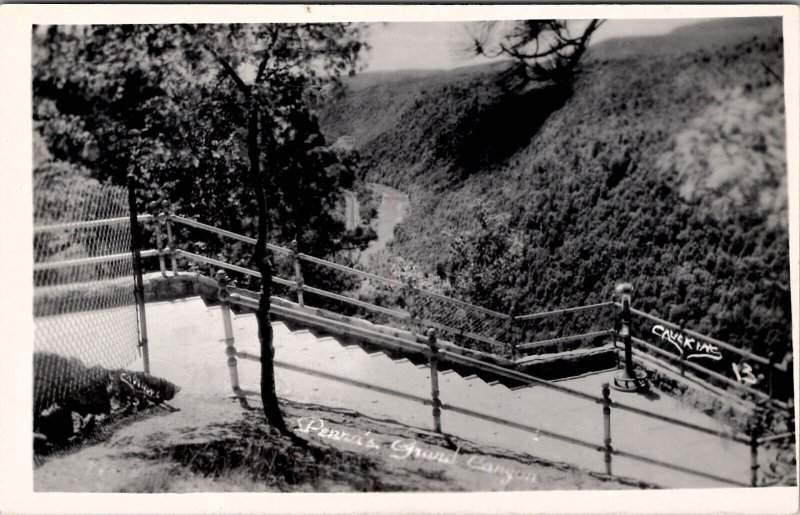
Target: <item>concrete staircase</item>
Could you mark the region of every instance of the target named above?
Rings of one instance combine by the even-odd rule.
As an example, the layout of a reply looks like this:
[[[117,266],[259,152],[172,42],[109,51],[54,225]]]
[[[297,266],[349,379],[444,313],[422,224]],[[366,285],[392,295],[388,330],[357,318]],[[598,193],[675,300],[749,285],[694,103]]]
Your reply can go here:
[[[473,374],[463,375],[451,369],[439,373],[440,398],[444,403],[596,443],[600,446],[603,440],[602,406],[540,386],[508,387],[498,382],[488,382]],[[317,338],[307,330],[290,331],[283,323],[274,323],[275,360],[430,399],[430,378],[428,365],[415,364],[404,358],[391,359],[379,350],[369,354],[356,345],[344,346],[332,337]],[[747,484],[749,477],[749,448],[726,440],[614,409],[612,416],[612,437],[614,445],[625,450],[670,463],[680,464]],[[349,409],[380,418],[390,418],[407,425],[432,429],[431,406],[277,367],[276,386],[279,395],[293,400]],[[456,436],[556,461],[564,461],[597,471],[604,471],[603,454],[595,450],[445,410],[442,414],[443,431]],[[613,470],[615,474],[637,478],[670,487],[714,487],[731,486],[719,481],[615,456]],[[638,407],[681,418],[699,425],[720,430],[722,424],[698,412],[689,410],[674,399],[664,396],[654,399],[615,392],[611,396],[625,396],[620,400]],[[238,349],[258,354],[254,315],[243,315],[233,318]],[[570,386],[594,395],[600,395],[602,381],[610,381],[610,373],[598,373],[564,382]],[[258,364],[239,362],[243,388],[257,390]]]
[[[180,395],[231,395],[222,336],[222,322],[219,307],[206,307],[200,299],[148,304],[148,323],[151,329],[151,360],[153,372],[184,387]],[[540,386],[515,388],[450,369],[439,374],[440,398],[447,405],[456,406],[603,445],[603,421],[601,405]],[[291,331],[283,322],[273,322],[276,361],[383,387],[426,399],[430,399],[430,379],[428,366],[376,351],[369,354],[356,344],[346,345],[331,337],[318,337],[306,330]],[[749,447],[706,434],[614,409],[611,414],[613,447],[706,472],[744,484],[749,481]],[[291,400],[353,410],[377,418],[392,419],[410,426],[432,429],[431,406],[418,402],[277,366],[276,385],[278,395]],[[443,431],[458,437],[603,472],[603,452],[446,410],[442,414]],[[731,484],[614,455],[613,473],[669,487],[725,487]],[[631,405],[718,430],[724,429],[721,423],[666,396],[627,394],[614,391],[611,397]],[[233,320],[236,349],[258,356],[259,350],[255,316],[238,315]],[[602,382],[610,381],[611,372],[602,372],[564,381],[569,387],[599,396]],[[259,363],[241,359],[237,369],[243,389],[258,391]]]

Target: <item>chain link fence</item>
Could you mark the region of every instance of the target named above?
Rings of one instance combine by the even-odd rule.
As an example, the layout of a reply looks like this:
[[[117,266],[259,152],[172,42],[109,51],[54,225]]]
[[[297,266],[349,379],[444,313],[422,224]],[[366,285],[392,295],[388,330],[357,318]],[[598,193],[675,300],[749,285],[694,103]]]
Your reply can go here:
[[[108,396],[103,393],[108,377],[108,369],[119,369],[132,363],[138,357],[139,329],[134,291],[134,278],[129,211],[126,189],[115,186],[101,184],[89,178],[55,175],[34,176],[34,425],[44,424],[47,412],[79,404],[102,402]]]

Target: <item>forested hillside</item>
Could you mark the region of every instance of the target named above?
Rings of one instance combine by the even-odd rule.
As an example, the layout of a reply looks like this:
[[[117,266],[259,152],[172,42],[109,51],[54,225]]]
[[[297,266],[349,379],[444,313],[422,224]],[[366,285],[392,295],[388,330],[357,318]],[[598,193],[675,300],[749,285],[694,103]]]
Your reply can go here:
[[[507,90],[503,77],[504,63],[449,71],[367,74],[350,80],[348,95],[326,107],[321,117],[322,130],[332,137],[354,135],[368,181],[383,182],[410,192],[411,212],[397,229],[393,253],[449,287],[452,294],[506,312],[515,302],[523,312],[608,300],[618,280],[634,284],[634,306],[763,354],[773,347],[780,357],[791,345],[784,108],[782,92],[783,56],[780,19],[719,20],[687,27],[662,37],[608,41],[592,46],[572,91],[547,89]]]

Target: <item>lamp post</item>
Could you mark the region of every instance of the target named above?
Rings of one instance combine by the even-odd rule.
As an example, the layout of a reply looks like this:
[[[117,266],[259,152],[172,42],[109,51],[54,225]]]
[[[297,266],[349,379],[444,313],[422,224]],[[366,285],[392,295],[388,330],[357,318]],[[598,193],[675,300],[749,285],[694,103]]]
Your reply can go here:
[[[631,321],[630,304],[633,287],[630,283],[620,283],[615,287],[615,292],[619,298],[621,306],[621,327],[619,333],[623,340],[624,348],[624,368],[620,371],[616,373],[613,379],[613,387],[618,390],[631,392],[636,391],[646,391],[649,387],[649,383],[646,377],[646,372],[642,370],[635,370],[632,359],[632,345],[630,331]]]

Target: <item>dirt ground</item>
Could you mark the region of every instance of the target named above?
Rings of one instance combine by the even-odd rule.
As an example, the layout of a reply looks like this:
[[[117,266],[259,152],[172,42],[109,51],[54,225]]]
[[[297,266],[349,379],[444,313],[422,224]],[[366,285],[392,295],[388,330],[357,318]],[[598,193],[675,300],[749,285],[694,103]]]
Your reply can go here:
[[[648,488],[650,484],[607,477],[565,465],[455,439],[448,440],[427,430],[407,427],[391,421],[374,419],[354,412],[284,401],[282,407],[288,425],[298,438],[293,439],[280,435],[265,424],[261,409],[245,410],[235,401],[194,396],[178,396],[173,404],[179,411],[154,410],[150,415],[122,424],[105,440],[46,458],[34,471],[34,489],[39,492],[305,492],[427,491],[481,491],[607,489]]]

